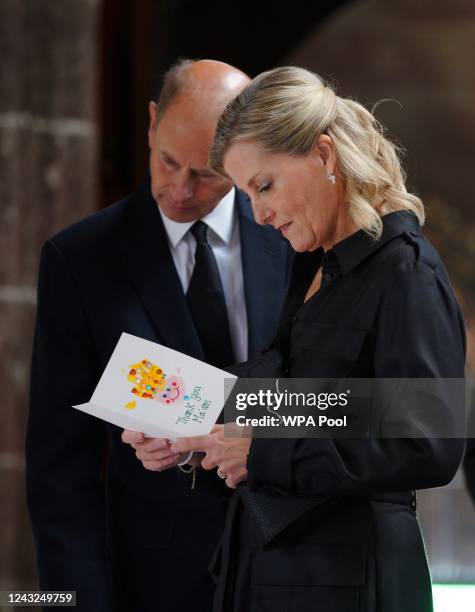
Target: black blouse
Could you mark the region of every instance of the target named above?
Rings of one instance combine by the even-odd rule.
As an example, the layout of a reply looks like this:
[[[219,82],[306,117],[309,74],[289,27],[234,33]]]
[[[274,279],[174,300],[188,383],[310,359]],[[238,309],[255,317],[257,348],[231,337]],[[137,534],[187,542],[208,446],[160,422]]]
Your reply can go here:
[[[445,269],[435,250],[422,235],[416,216],[409,212],[394,212],[383,217],[383,232],[380,240],[376,241],[362,231],[355,233],[324,254],[322,250],[296,255],[293,274],[278,333],[277,345],[286,357],[286,373],[292,377],[331,377],[340,376],[363,377],[464,377],[465,337],[463,320]],[[321,288],[304,304],[304,297],[319,266],[323,266]]]
[[[436,251],[423,236],[416,216],[409,211],[391,213],[383,217],[383,234],[378,242],[362,231],[353,234],[324,254],[322,250],[296,255],[287,299],[284,305],[275,346],[284,354],[285,375],[294,378],[356,377],[373,378],[464,378],[465,344],[464,323],[445,269]],[[451,478],[461,458],[463,440],[397,440],[339,441],[303,439],[275,440],[255,439],[252,443],[248,460],[248,486],[251,491],[270,485],[289,492],[330,496],[368,491],[401,491],[440,485]],[[320,264],[323,268],[321,288],[304,304],[304,296]]]

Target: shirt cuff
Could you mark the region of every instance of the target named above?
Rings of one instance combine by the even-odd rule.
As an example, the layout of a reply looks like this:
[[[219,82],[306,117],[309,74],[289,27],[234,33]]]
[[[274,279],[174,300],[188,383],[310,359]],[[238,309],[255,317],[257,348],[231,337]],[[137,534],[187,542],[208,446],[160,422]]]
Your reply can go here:
[[[191,459],[193,456],[194,452],[192,451],[190,451],[188,455],[185,459],[185,460],[177,464],[178,466],[182,466],[189,463]]]

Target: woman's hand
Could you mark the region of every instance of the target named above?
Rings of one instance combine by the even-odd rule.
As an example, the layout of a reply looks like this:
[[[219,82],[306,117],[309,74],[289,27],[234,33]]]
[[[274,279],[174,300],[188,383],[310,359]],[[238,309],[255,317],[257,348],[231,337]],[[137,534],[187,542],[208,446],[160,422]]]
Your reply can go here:
[[[251,441],[251,438],[233,437],[224,435],[224,425],[215,425],[209,435],[185,438],[180,438],[171,444],[171,450],[177,453],[186,453],[190,451],[197,451],[204,452],[205,456],[201,462],[201,468],[208,470],[218,468],[220,473],[226,476],[226,485],[231,488],[236,488],[237,484],[247,480],[247,458]]]

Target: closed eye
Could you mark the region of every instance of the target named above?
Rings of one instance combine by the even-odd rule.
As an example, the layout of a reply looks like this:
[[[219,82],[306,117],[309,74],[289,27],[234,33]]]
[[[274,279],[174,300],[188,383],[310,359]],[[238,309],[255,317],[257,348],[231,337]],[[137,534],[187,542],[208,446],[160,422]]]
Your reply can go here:
[[[177,162],[176,162],[172,159],[162,154],[161,157],[162,161],[168,166],[172,168],[177,168],[178,166]]]
[[[191,174],[196,177],[202,179],[208,179],[217,178],[217,175],[211,172],[205,171],[191,170]]]
[[[258,193],[263,193],[268,192],[271,186],[271,182],[269,181],[258,187]]]

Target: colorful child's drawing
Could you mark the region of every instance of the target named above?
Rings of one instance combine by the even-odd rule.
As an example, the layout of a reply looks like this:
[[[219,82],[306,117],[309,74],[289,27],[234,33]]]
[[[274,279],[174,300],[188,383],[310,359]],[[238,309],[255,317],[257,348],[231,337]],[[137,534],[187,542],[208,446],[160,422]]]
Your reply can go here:
[[[156,400],[164,404],[168,404],[179,401],[183,399],[185,395],[185,391],[184,382],[182,378],[177,376],[171,376],[167,378],[167,382],[166,386],[163,390],[159,391],[157,395]]]
[[[144,399],[152,399],[162,404],[167,405],[180,401],[184,398],[185,394],[184,380],[178,376],[169,376],[160,368],[145,358],[141,362],[131,365],[128,375],[128,381],[134,385],[131,391],[136,397]],[[124,407],[131,409],[136,407],[136,402],[130,402]]]

